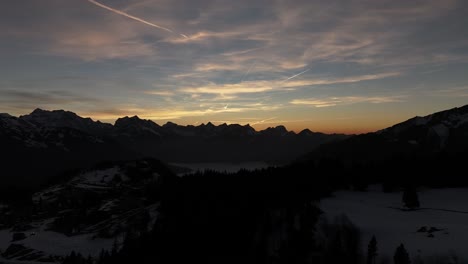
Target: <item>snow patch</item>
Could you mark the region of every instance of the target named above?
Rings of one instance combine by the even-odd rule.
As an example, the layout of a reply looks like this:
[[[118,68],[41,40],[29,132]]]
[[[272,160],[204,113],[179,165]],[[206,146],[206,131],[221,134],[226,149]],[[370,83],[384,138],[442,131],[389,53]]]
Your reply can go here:
[[[107,169],[90,171],[83,173],[71,182],[76,186],[85,187],[88,185],[93,188],[98,187],[106,187],[110,185],[114,180],[117,175],[121,176],[122,181],[128,180],[126,176],[124,178],[119,167],[113,167]]]
[[[440,146],[443,147],[444,147],[448,139],[450,132],[448,127],[442,124],[438,124],[430,128],[439,136],[440,140]]]
[[[468,206],[468,189],[430,189],[419,192],[419,198],[422,208],[427,208],[414,211],[404,211],[396,209],[401,207],[402,193],[385,193],[377,191],[361,192],[342,191],[336,192],[334,197],[321,200],[320,207],[325,213],[325,217],[330,219],[342,214],[346,214],[354,224],[359,227],[362,233],[362,248],[365,252],[368,243],[373,234],[377,238],[380,255],[393,256],[395,249],[400,243],[404,243],[411,256],[428,256],[436,254],[447,254],[452,251],[464,259],[468,259],[468,252],[466,248],[468,241]],[[442,231],[432,233],[434,237],[429,237],[428,233],[416,232],[423,226],[442,229]]]

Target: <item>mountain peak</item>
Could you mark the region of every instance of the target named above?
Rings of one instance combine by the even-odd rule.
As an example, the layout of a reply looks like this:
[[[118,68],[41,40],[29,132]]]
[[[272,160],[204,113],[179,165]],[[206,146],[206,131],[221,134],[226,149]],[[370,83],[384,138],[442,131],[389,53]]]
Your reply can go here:
[[[178,125],[177,124],[170,121],[167,122],[167,123],[162,126],[165,127],[177,127]]]
[[[305,129],[301,131],[300,131],[298,135],[307,136],[315,134],[314,132],[313,132],[309,129]]]
[[[144,126],[149,127],[147,126],[154,127],[160,127],[159,125],[152,121],[139,118],[137,115],[135,115],[130,117],[128,116],[127,116],[120,118],[115,121],[115,127],[122,128],[120,127],[133,126]]]
[[[138,121],[142,121],[142,119],[141,119],[136,115],[130,117],[128,116],[122,117],[117,119],[115,122],[116,126],[119,123],[123,122],[126,121],[124,122]]]
[[[269,127],[261,132],[261,133],[266,134],[272,136],[283,136],[289,133],[285,126],[281,125],[274,127]]]
[[[36,108],[34,111],[27,115],[20,116],[20,119],[41,127],[62,128],[70,128],[82,131],[87,133],[94,134],[102,134],[112,125],[99,122],[95,122],[90,118],[85,118],[81,117],[75,113],[70,111],[60,110],[44,110],[40,108]]]
[[[0,113],[0,117],[7,118],[13,118],[13,116],[9,115],[11,114],[5,113]]]
[[[32,114],[34,114],[46,112],[49,112],[40,108],[38,108],[34,109],[31,113]]]

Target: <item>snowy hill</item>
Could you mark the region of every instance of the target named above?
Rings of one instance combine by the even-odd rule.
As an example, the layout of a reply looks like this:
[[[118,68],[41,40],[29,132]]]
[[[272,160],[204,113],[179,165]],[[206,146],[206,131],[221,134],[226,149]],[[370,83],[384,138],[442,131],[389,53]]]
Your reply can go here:
[[[424,145],[436,149],[443,149],[448,148],[455,149],[459,149],[461,144],[467,147],[468,125],[468,105],[461,107],[439,112],[423,117],[415,117],[404,122],[378,132],[387,137],[397,139],[402,141],[404,140],[413,145]]]
[[[105,164],[70,175],[68,180],[53,185],[33,194],[31,207],[2,207],[0,219],[0,250],[2,257],[10,261],[28,260],[47,261],[57,261],[62,256],[68,255],[73,250],[87,256],[97,256],[102,249],[110,250],[115,242],[121,243],[125,235],[130,232],[130,228],[138,227],[142,230],[151,230],[157,217],[159,204],[158,195],[164,185],[178,179],[161,163],[154,160],[141,160],[125,162]],[[24,217],[20,210],[31,210],[35,213]]]

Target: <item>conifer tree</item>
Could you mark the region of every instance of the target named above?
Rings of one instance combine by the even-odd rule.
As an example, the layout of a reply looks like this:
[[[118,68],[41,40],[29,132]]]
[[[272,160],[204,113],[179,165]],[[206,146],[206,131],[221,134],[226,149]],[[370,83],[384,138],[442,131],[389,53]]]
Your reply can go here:
[[[376,263],[377,251],[377,242],[375,236],[372,236],[371,240],[370,241],[368,246],[367,259],[367,264],[374,264]]]
[[[415,187],[409,186],[404,189],[402,199],[405,206],[410,209],[415,209],[421,206],[420,205],[420,204],[417,192]]]
[[[394,264],[409,264],[411,263],[408,252],[406,250],[403,244],[401,244],[396,250],[394,257]]]

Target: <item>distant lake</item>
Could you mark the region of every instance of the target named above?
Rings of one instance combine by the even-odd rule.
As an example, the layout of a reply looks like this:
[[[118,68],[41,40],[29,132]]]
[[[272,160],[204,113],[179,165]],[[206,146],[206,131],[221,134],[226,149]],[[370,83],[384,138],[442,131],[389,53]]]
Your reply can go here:
[[[183,175],[189,173],[199,171],[212,170],[220,172],[224,172],[233,173],[238,171],[242,169],[251,170],[266,168],[270,166],[276,166],[265,162],[260,161],[256,162],[250,162],[228,163],[188,163],[170,163],[170,164],[178,167],[182,167],[187,168],[191,170],[190,172],[186,172],[178,173],[179,175]]]

